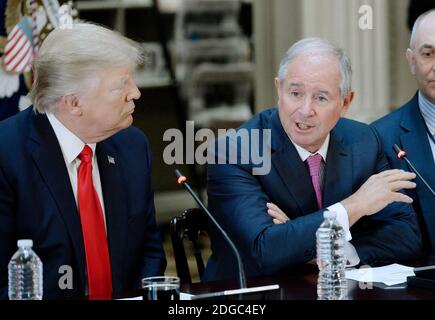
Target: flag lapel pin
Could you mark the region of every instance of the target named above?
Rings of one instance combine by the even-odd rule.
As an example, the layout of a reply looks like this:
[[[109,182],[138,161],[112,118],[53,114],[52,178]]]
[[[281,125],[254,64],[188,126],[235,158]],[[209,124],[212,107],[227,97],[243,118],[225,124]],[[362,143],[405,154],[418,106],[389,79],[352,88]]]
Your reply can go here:
[[[107,156],[108,162],[110,164],[115,164],[115,159],[111,156]]]

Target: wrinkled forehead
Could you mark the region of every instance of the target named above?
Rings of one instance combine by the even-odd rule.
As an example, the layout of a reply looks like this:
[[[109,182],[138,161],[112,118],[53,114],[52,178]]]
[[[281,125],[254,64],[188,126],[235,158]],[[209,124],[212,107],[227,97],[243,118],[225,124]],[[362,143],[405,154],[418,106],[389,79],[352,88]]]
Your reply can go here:
[[[310,54],[306,55],[299,55],[288,65],[286,78],[286,82],[288,86],[290,83],[305,82],[312,84],[318,84],[322,83],[331,86],[335,86],[339,87],[341,79],[340,68],[338,59],[332,55]]]
[[[289,64],[287,68],[287,75],[296,71],[305,71],[307,74],[311,68],[313,69],[324,70],[333,73],[339,73],[340,69],[339,62],[336,56],[326,53],[306,53],[297,55]]]

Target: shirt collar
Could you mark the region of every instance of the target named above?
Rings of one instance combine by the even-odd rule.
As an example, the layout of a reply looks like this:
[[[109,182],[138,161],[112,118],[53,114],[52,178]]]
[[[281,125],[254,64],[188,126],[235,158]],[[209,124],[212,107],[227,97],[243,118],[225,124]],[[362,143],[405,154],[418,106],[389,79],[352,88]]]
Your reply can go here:
[[[424,119],[429,130],[432,135],[435,135],[435,105],[433,104],[419,91],[419,105],[420,111]]]
[[[315,154],[316,153],[320,154],[323,158],[323,159],[326,164],[326,158],[329,145],[330,138],[330,134],[328,134],[324,142],[318,151],[314,153],[312,153],[296,144],[291,139],[291,141],[295,147],[300,157],[303,162],[310,156]]]
[[[46,113],[47,117],[54,131],[59,143],[64,157],[67,163],[70,164],[75,160],[83,149],[85,145],[85,143],[67,128],[51,113]],[[91,148],[93,152],[93,158],[95,154],[96,144],[92,143],[93,144],[88,144]]]

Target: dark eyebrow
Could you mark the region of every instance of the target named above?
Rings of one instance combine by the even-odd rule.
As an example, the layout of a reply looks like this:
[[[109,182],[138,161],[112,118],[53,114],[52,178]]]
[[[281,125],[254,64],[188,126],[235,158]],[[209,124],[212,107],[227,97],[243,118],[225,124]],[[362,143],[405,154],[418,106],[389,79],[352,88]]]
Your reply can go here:
[[[434,47],[432,45],[428,44],[424,44],[420,47],[419,51],[421,51],[425,49],[434,49]]]
[[[329,91],[323,90],[319,90],[319,92],[323,94],[328,95],[330,94]]]
[[[293,83],[289,83],[289,87],[293,87],[294,86],[299,87],[303,87],[304,85],[300,83],[296,82],[291,82]]]

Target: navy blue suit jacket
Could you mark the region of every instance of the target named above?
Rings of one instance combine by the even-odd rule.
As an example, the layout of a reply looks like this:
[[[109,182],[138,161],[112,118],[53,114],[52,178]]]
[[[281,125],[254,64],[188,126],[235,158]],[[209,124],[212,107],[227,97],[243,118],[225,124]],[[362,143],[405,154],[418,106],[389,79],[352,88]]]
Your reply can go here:
[[[405,161],[398,159],[391,147],[396,144],[407,152],[407,156],[412,163],[434,190],[435,186],[435,164],[432,152],[425,128],[425,123],[420,111],[418,103],[418,93],[412,99],[399,109],[384,117],[374,122],[372,125],[378,132],[383,143],[386,155],[391,167],[411,171]],[[435,253],[435,198],[420,180],[416,177],[417,188],[406,192],[414,199],[413,205],[419,219],[421,229],[423,237],[424,247],[430,252]]]
[[[7,298],[7,263],[17,249],[17,239],[33,239],[34,249],[43,262],[44,298],[58,299],[80,297],[85,294],[86,278],[86,265],[83,239],[80,220],[69,177],[58,141],[46,116],[34,113],[31,107],[13,117],[0,123],[0,298]],[[129,290],[140,287],[140,281],[143,277],[163,274],[166,263],[160,235],[156,223],[151,178],[151,157],[149,145],[144,135],[138,129],[131,127],[120,132],[102,142],[98,143],[96,149],[105,207],[109,251],[111,263],[113,289],[115,293]],[[59,273],[59,268],[66,265],[73,269],[73,288],[61,290],[58,283],[60,278],[65,273]],[[109,163],[108,156],[113,157],[116,164]]]
[[[251,276],[281,274],[289,273],[291,268],[302,265],[315,257],[315,234],[323,219],[323,210],[318,210],[314,191],[308,171],[282,127],[277,108],[267,110],[257,115],[240,128],[255,129],[271,129],[271,172],[266,175],[252,175],[252,164],[213,164],[208,166],[208,193],[210,210],[235,242],[243,259],[247,275]],[[354,193],[371,175],[389,168],[379,140],[369,126],[352,120],[341,119],[331,133],[325,171],[323,194],[324,206],[329,206],[342,200]],[[353,238],[352,243],[355,247],[363,264],[380,264],[420,256],[421,239],[415,215],[411,206],[400,203],[393,203],[375,215],[363,218],[351,228]],[[203,281],[231,278],[235,278],[237,274],[237,265],[232,252],[216,230],[212,228],[212,254],[206,268]],[[283,210],[291,220],[284,224],[275,225],[267,213],[266,202],[273,202]]]

